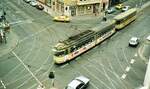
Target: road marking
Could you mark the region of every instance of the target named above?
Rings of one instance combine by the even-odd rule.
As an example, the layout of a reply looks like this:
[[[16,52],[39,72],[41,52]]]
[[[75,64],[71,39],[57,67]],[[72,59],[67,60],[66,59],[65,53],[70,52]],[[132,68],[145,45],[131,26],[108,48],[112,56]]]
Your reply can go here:
[[[32,76],[39,84],[39,85],[43,86],[43,85],[39,80],[30,70],[24,63],[16,54],[13,50],[12,53],[13,55],[14,53],[14,55],[21,63],[25,68]]]
[[[130,63],[132,64],[136,61],[134,59],[131,59]]]
[[[30,39],[28,38],[33,37],[39,34],[40,33],[41,33],[47,30],[47,28],[48,28],[50,27],[46,27],[46,28],[43,29],[45,30],[41,30],[35,33],[25,37],[19,41],[19,43],[23,42],[25,40]]]
[[[125,79],[127,75],[128,74],[124,74],[120,77],[123,79]]]
[[[67,63],[62,66],[60,67],[62,68],[67,67],[65,66],[69,65],[69,63]]]
[[[104,68],[105,67],[102,67],[103,71],[104,71],[105,75],[106,76],[108,80],[111,84],[114,89],[116,89],[115,85],[113,84],[111,79],[106,72]],[[103,65],[103,64],[102,63],[102,65]]]
[[[36,88],[39,89],[44,89],[46,88],[40,85]]]
[[[10,25],[19,24],[20,23],[21,24],[28,23],[32,23],[33,20],[29,19],[25,20],[19,20],[14,22],[10,22]]]
[[[126,72],[129,72],[131,68],[132,67],[127,66],[126,68]]]
[[[94,83],[90,82],[90,83],[94,88],[99,89]]]
[[[2,80],[1,79],[1,83],[4,89],[6,89],[6,87]]]
[[[106,85],[108,84],[99,79],[100,78],[96,76],[87,69],[86,67],[82,66],[84,70],[85,69],[92,77],[93,75],[93,78],[97,79],[97,80],[103,84],[103,85],[109,89],[112,89],[108,86]]]
[[[136,52],[134,56],[137,57],[138,56]]]

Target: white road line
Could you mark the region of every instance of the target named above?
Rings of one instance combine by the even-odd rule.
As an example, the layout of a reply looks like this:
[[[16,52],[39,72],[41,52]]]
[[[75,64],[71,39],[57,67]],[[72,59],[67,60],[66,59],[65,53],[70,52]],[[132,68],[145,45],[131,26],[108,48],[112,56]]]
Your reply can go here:
[[[122,65],[119,60],[119,57],[118,56],[115,48],[113,48],[114,53],[116,58],[117,58],[117,62],[118,62],[122,71],[124,71],[124,69]],[[120,41],[116,41],[116,44],[115,42],[114,47],[118,47],[119,42],[118,44],[118,42]]]
[[[45,79],[43,77],[45,76],[46,74],[47,73],[51,70],[54,65],[54,63],[52,63],[52,64],[48,70],[47,71],[39,76],[41,78],[45,80],[42,80],[42,82],[44,82],[50,79],[47,78]],[[28,88],[31,89],[32,89],[32,87]],[[33,86],[36,85],[35,83]],[[42,76],[43,74],[43,76],[42,78]]]
[[[18,64],[15,68],[8,72],[4,77],[6,77],[11,73],[14,71],[16,70],[14,69],[16,69],[22,64]],[[35,46],[35,44],[33,45],[32,46],[29,51],[28,54],[23,58],[25,59],[29,56],[31,51],[32,51]],[[31,42],[35,42],[37,40],[35,39]],[[23,70],[21,71],[19,72],[21,73],[23,71],[25,71]],[[25,60],[24,59],[24,61],[25,61]]]
[[[128,72],[130,71],[131,67],[127,66],[125,71]]]
[[[39,84],[39,85],[43,86],[43,85],[38,79],[30,70],[24,63],[16,54],[13,50],[12,52],[14,55],[21,63],[25,68],[32,76]]]
[[[96,89],[100,89],[91,81],[90,84]],[[76,70],[78,74],[83,75],[82,73],[77,70]]]
[[[24,40],[29,39],[29,38],[39,34],[40,33],[41,33],[47,30],[47,28],[48,28],[50,27],[46,27],[46,28],[43,29],[45,30],[41,30],[37,32],[26,37],[19,41],[19,43],[23,42]]]
[[[125,49],[122,49],[123,53],[123,54],[128,65],[130,65],[127,57],[125,54]]]
[[[39,68],[35,71],[35,75],[41,70],[43,65],[46,63],[47,63],[48,60],[50,56],[48,54],[48,56],[44,62],[42,63],[41,64],[40,68]],[[17,89],[24,85],[26,83],[31,79],[31,77],[29,78],[21,84],[19,84],[21,85],[17,87]]]
[[[125,79],[127,75],[128,74],[124,74],[120,77],[123,79]]]
[[[116,89],[115,85],[112,83],[111,79],[106,72],[103,66],[103,70],[105,74],[105,75],[113,87],[115,89]]]
[[[67,67],[65,66],[69,65],[69,63],[67,63],[62,66],[60,67],[62,68]]]
[[[1,83],[4,89],[6,89],[6,87],[2,80],[1,79]]]
[[[97,76],[93,75],[94,74],[90,72],[86,67],[82,66],[83,68],[84,69],[92,76],[100,82],[106,87],[109,89],[111,89],[107,84],[100,80]]]
[[[134,56],[137,57],[138,55],[136,52]]]
[[[90,82],[90,83],[94,88],[99,89],[94,83]]]
[[[130,64],[133,64],[135,61],[135,59],[131,59]]]
[[[11,25],[21,23],[24,21],[20,20],[18,21],[8,23]]]

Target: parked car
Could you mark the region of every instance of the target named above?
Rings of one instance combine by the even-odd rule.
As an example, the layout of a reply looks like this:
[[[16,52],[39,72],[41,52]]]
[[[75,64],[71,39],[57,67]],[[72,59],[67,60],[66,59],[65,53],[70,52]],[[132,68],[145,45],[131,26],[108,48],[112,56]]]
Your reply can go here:
[[[131,6],[126,6],[122,8],[122,12],[124,12],[130,9],[128,8]]]
[[[150,34],[146,39],[149,41],[150,41]]]
[[[120,10],[125,6],[123,4],[119,4],[115,6],[115,8]]]
[[[36,7],[34,6],[38,5],[37,1],[34,0],[30,2],[30,5]]]
[[[139,43],[139,38],[135,37],[132,37],[129,41],[129,46],[137,46]]]
[[[52,19],[55,21],[66,22],[70,22],[70,18],[67,16],[64,15],[60,16],[56,16]]]
[[[88,86],[90,79],[87,79],[89,78],[82,76],[78,76],[80,77],[77,77],[66,86],[65,89],[84,89]]]
[[[43,6],[39,4],[40,5],[36,5],[36,8],[40,10],[43,10],[45,8]]]
[[[27,3],[31,2],[31,0],[22,0],[25,1]]]
[[[110,7],[107,11],[106,9],[106,13],[110,14],[115,12],[116,10],[113,6],[111,9]]]

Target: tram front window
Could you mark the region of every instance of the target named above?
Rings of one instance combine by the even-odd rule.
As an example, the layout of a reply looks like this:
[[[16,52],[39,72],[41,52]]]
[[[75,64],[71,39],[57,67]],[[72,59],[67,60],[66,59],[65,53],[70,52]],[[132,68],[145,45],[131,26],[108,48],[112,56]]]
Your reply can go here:
[[[57,56],[61,56],[65,54],[65,52],[63,51],[57,51],[57,53],[56,51],[54,55]]]

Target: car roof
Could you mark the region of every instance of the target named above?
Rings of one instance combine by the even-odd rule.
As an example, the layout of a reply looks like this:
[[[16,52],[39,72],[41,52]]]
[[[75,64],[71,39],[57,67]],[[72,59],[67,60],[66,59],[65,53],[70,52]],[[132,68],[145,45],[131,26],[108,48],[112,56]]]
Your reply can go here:
[[[132,37],[131,40],[137,40],[139,38],[135,37]]]
[[[68,85],[68,87],[70,87],[74,89],[76,89],[77,86],[82,83],[83,82],[81,82],[77,80],[75,80],[71,81]]]
[[[89,82],[89,79],[83,76],[80,76],[74,79],[81,81],[85,83]]]
[[[145,39],[150,40],[150,35]]]

